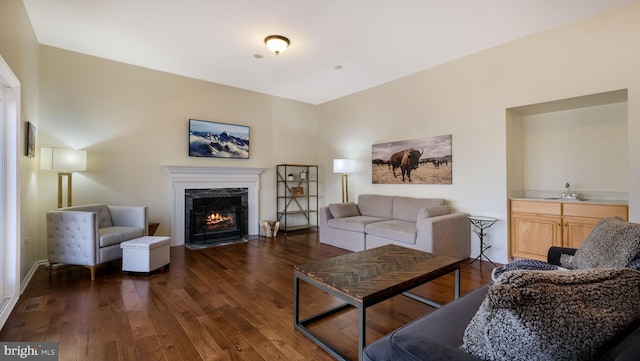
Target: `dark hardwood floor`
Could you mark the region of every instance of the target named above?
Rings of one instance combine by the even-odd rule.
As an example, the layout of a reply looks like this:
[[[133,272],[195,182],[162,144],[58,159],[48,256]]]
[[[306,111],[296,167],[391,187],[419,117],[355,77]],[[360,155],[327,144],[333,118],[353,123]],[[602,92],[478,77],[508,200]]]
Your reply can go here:
[[[39,268],[0,333],[0,341],[26,341],[59,342],[59,360],[334,360],[331,356],[293,328],[293,265],[344,254],[349,251],[318,244],[316,232],[280,235],[275,239],[263,239],[194,251],[179,247],[171,248],[171,269],[152,273],[149,277],[142,274],[121,274],[119,260],[98,269],[95,281],[91,282],[88,268],[73,266],[55,270],[50,279],[46,267]],[[433,308],[403,296],[396,296],[367,310],[367,344],[407,323],[430,312]],[[352,309],[311,326],[314,331],[320,333],[351,357],[357,360],[357,315]],[[301,281],[301,318],[306,317],[340,302],[336,299]],[[461,295],[465,294],[490,280],[491,263],[477,261],[472,266],[468,260],[461,269]],[[453,300],[453,274],[414,289],[417,294],[441,303]]]

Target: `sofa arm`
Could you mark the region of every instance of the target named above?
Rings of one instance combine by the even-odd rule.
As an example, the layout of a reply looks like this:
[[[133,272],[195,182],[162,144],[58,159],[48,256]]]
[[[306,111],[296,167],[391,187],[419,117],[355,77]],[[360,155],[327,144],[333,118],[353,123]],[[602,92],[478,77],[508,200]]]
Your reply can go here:
[[[49,262],[56,263],[63,263],[85,265],[93,265],[97,264],[97,250],[99,246],[99,240],[97,216],[96,212],[68,211],[49,211],[46,213],[47,229],[47,258]]]
[[[439,255],[443,255],[461,259],[465,259],[470,257],[471,245],[471,227],[468,218],[469,214],[460,212],[455,212],[439,216],[418,219],[417,224],[417,238],[416,243],[426,244],[426,249],[430,249],[432,254]]]
[[[322,229],[328,227],[328,220],[334,218],[331,213],[328,206],[324,206],[319,208],[319,228]]]
[[[111,216],[113,226],[118,226],[142,228],[144,229],[144,235],[148,236],[148,207],[144,206],[108,206]]]

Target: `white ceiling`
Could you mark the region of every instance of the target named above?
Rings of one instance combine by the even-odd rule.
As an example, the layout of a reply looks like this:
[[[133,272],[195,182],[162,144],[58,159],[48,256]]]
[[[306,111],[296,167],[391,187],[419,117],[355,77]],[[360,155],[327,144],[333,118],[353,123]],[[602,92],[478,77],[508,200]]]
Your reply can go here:
[[[319,104],[445,63],[464,56],[604,11],[633,0],[317,0],[23,0],[34,28],[39,43],[117,61],[314,104]],[[292,41],[289,49],[277,56],[266,49],[262,39],[271,34],[284,35]]]

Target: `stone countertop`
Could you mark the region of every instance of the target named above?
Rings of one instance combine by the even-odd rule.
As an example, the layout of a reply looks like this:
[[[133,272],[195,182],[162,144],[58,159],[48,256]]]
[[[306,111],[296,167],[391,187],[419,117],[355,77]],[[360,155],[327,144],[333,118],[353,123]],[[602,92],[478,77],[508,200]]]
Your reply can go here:
[[[534,201],[552,202],[559,203],[566,203],[589,204],[597,204],[604,205],[602,204],[613,205],[628,205],[628,200],[620,200],[598,199],[572,200],[570,199],[551,199],[547,198],[525,197],[512,197],[511,200]]]

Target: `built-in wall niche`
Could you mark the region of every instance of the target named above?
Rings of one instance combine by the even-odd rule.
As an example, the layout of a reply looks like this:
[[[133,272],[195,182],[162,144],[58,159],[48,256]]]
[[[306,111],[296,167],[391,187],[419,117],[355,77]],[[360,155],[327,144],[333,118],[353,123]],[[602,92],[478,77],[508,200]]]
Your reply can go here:
[[[558,197],[565,188],[566,182],[570,183],[572,192],[578,193],[581,197],[593,199],[628,200],[628,136],[627,89],[516,107],[507,109],[507,176],[509,197]]]

